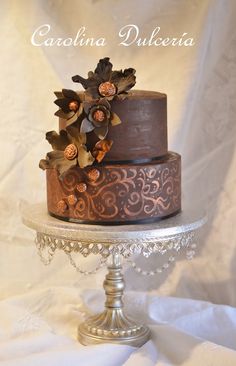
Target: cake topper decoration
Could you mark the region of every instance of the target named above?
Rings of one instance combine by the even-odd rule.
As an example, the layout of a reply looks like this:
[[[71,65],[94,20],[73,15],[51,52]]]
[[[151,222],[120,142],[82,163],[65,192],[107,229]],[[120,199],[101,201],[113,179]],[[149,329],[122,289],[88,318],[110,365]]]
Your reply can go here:
[[[119,96],[121,98],[126,96],[128,90],[129,90],[136,84],[135,70],[132,68],[125,69],[124,71],[112,71],[113,66],[108,57],[104,57],[106,58],[100,59],[94,72],[90,71],[88,73],[88,78],[86,79],[78,75],[72,77],[72,80],[81,84],[89,95],[91,95],[93,99],[98,99],[104,97],[108,100],[112,100],[115,96]]]
[[[47,154],[46,159],[42,159],[39,164],[40,168],[44,169],[57,168],[61,179],[70,168],[77,166],[81,168],[92,165],[94,162],[101,163],[105,156],[111,149],[113,141],[106,138],[109,131],[109,127],[119,125],[121,121],[118,115],[112,111],[110,101],[114,98],[124,99],[127,94],[128,90],[134,86],[136,81],[135,72],[133,68],[117,71],[112,71],[112,65],[109,58],[105,57],[99,61],[94,72],[90,71],[88,74],[88,80],[78,75],[71,78],[73,81],[81,83],[86,92],[78,92],[68,89],[64,89],[60,92],[54,92],[57,98],[54,103],[60,108],[55,114],[66,122],[66,128],[58,133],[54,131],[46,132],[46,139],[51,145],[53,150]],[[87,134],[95,134],[98,140],[90,152],[87,148]]]

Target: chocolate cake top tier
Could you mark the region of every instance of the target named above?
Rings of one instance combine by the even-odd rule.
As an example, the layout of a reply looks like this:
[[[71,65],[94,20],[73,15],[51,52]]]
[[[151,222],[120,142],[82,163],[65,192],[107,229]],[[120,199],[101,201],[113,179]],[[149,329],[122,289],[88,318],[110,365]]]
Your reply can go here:
[[[127,96],[124,100],[114,99],[110,102],[111,110],[118,115],[122,122],[114,128],[110,128],[106,138],[113,141],[112,149],[106,155],[103,161],[122,161],[150,159],[166,155],[168,150],[167,143],[167,95],[153,91],[135,90],[129,92]],[[99,139],[93,131],[87,134],[87,146],[90,151]],[[65,119],[60,118],[59,126],[60,130],[66,128],[67,123]],[[78,92],[82,100],[84,97],[84,93]]]
[[[146,91],[130,91],[134,86],[136,82],[135,70],[130,68],[114,71],[109,58],[105,57],[99,61],[94,71],[89,71],[87,78],[77,75],[72,77],[73,81],[82,85],[84,92],[78,92],[68,89],[63,89],[59,92],[55,92],[56,97],[55,104],[60,108],[54,114],[60,118],[59,134],[56,130],[46,133],[46,138],[53,148],[39,164],[42,169],[57,169],[61,180],[70,168],[78,166],[82,169],[89,166],[106,162],[149,161],[167,154],[167,120],[166,95],[161,93]]]

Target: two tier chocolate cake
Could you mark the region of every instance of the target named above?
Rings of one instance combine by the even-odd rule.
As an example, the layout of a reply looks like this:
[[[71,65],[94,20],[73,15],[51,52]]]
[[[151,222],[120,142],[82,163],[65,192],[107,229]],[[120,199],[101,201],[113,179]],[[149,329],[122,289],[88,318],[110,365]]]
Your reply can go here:
[[[167,98],[165,94],[156,92],[137,90],[129,91],[135,84],[135,70],[131,68],[113,72],[109,57],[100,60],[94,72],[90,71],[87,79],[77,75],[71,79],[84,87],[85,92],[77,92],[66,89],[55,93],[57,98],[55,102],[60,109],[55,113],[59,118],[59,133],[51,131],[46,134],[46,138],[51,145],[53,150],[47,154],[46,159],[40,160],[40,167],[47,170],[47,198],[48,210],[51,215],[63,220],[81,223],[100,224],[123,224],[149,222],[169,217],[179,212],[181,208],[181,157],[177,153],[169,152],[167,142]]]

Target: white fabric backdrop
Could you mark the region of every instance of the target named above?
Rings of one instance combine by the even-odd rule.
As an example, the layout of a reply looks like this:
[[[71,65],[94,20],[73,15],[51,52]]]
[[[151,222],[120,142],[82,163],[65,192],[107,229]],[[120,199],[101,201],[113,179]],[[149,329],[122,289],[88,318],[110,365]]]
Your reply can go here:
[[[235,149],[236,131],[236,36],[235,27],[236,1],[210,0],[160,0],[134,1],[96,0],[2,1],[0,15],[1,54],[0,63],[0,95],[2,108],[0,153],[1,157],[0,184],[1,211],[0,260],[1,320],[5,320],[1,339],[5,342],[17,336],[11,328],[17,319],[26,316],[27,303],[46,296],[48,289],[63,300],[58,300],[57,306],[62,306],[58,326],[63,334],[52,340],[49,327],[50,310],[34,334],[36,344],[47,341],[40,335],[48,333],[48,341],[53,347],[67,342],[72,353],[75,346],[67,338],[73,334],[65,327],[66,342],[61,322],[69,320],[69,311],[75,311],[75,304],[85,301],[83,289],[97,290],[101,298],[101,284],[105,272],[101,271],[95,276],[85,278],[75,273],[62,254],[57,256],[51,266],[45,268],[38,259],[33,244],[33,233],[21,224],[19,207],[21,199],[36,203],[45,199],[45,175],[38,168],[38,162],[50,148],[44,140],[45,131],[57,128],[57,119],[52,115],[55,111],[53,90],[78,87],[71,80],[71,76],[78,73],[83,74],[94,67],[99,58],[110,56],[115,68],[134,67],[137,71],[137,88],[162,91],[168,94],[168,118],[169,148],[183,154],[183,190],[185,202],[194,205],[198,202],[209,209],[209,221],[196,259],[191,262],[181,260],[164,275],[147,281],[126,270],[129,276],[128,295],[131,300],[133,294],[143,304],[143,291],[151,291],[156,300],[156,294],[204,300],[214,303],[236,306],[236,267],[234,263],[236,256],[235,246],[236,232],[236,177],[235,173],[236,159]],[[195,39],[195,47],[117,47],[119,29],[126,24],[137,24],[142,35],[149,35],[156,26],[160,26],[162,36],[181,36],[184,31]],[[103,36],[107,38],[107,47],[33,47],[29,38],[39,25],[49,23],[52,27],[51,36],[73,37],[81,26],[86,26],[88,36],[98,37]],[[153,344],[144,349],[143,354],[157,354],[150,363],[144,362],[139,354],[133,354],[131,362],[142,365],[155,364],[174,364],[173,357],[161,362],[165,349],[155,348],[155,338]],[[14,349],[21,349],[26,341],[23,330],[22,344],[7,343],[6,352],[2,354],[3,365],[15,365],[14,361],[5,361]],[[204,306],[209,310],[212,306],[204,303],[187,301],[185,311],[187,315],[193,309]],[[160,307],[172,312],[174,306],[171,299],[160,299]],[[235,309],[214,307],[214,312],[220,309],[231,319],[235,319]],[[24,359],[23,355],[31,348],[13,357],[22,357],[22,365],[37,365],[36,360]],[[234,348],[228,337],[229,343],[202,335],[208,341]],[[126,347],[116,353],[125,360],[133,351]],[[227,356],[235,358],[229,365],[236,364],[235,353],[227,350]],[[179,355],[178,364],[188,364],[184,355]],[[149,259],[149,267],[156,266],[157,258]],[[87,266],[94,264],[94,259],[90,258],[82,265]],[[192,352],[196,364],[201,351]],[[186,331],[173,321],[172,325],[178,328],[178,332]],[[166,322],[166,312],[157,320]],[[188,340],[192,345],[197,351],[196,340]],[[228,334],[236,334],[232,324]],[[163,330],[175,335],[176,329]],[[200,336],[191,329],[187,331],[194,336]],[[95,301],[94,310],[98,310],[99,302]],[[154,310],[146,309],[151,317]],[[218,351],[225,357],[223,348]],[[161,338],[166,336],[159,330]],[[117,365],[125,362],[117,360]],[[105,364],[101,357],[101,365]]]

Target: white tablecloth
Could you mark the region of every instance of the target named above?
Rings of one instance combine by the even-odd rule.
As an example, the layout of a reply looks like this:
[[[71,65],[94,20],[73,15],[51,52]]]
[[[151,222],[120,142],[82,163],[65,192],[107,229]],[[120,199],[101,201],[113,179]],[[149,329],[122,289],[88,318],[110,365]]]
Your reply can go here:
[[[236,366],[236,309],[228,306],[215,305],[207,302],[167,297],[159,297],[155,294],[150,294],[138,292],[129,292],[125,294],[126,311],[139,320],[149,325],[151,330],[151,340],[138,349],[130,346],[109,344],[89,346],[82,346],[77,340],[77,326],[86,316],[102,310],[104,299],[103,292],[95,289],[88,290],[74,287],[52,287],[36,291],[30,290],[26,294],[8,298],[0,302],[0,366],[122,366],[186,365],[197,366]]]

